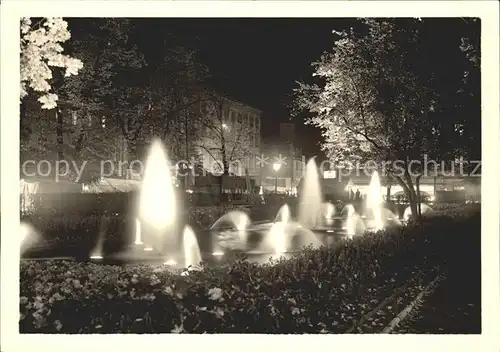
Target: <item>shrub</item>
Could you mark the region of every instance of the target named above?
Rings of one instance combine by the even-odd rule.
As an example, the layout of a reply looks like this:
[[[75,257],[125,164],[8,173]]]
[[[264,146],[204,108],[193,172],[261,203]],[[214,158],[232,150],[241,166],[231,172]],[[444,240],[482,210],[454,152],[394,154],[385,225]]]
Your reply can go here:
[[[71,262],[21,262],[21,313],[20,332],[103,333],[121,332],[150,333],[170,332],[219,333],[298,333],[343,332],[397,287],[410,280],[431,280],[428,273],[459,255],[470,251],[471,237],[476,247],[480,225],[479,216],[475,213],[458,216],[443,216],[423,219],[406,227],[365,234],[345,243],[336,250],[324,248],[316,249],[306,248],[291,259],[260,265],[241,260],[221,267],[211,268],[181,276],[164,268],[143,265],[109,266]],[[477,261],[479,257],[475,253],[469,260]]]

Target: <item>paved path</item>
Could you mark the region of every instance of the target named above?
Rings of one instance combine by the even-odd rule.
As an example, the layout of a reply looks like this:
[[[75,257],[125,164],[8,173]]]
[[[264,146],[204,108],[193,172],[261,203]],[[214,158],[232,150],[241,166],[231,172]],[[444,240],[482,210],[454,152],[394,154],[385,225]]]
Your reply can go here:
[[[481,283],[480,270],[464,267],[460,270],[453,270],[448,276],[437,288],[430,296],[426,297],[421,307],[399,327],[394,331],[395,333],[464,334],[481,334]]]

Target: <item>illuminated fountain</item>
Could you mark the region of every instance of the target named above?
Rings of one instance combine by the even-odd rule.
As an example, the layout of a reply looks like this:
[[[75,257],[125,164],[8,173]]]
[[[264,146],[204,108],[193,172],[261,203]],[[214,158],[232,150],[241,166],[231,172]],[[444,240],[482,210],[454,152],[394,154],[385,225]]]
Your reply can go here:
[[[300,224],[308,228],[314,228],[319,225],[322,217],[322,197],[318,172],[314,157],[307,162],[304,181],[299,200],[299,211],[298,220]]]
[[[134,244],[137,245],[141,245],[143,244],[142,240],[141,231],[141,224],[139,219],[137,217],[135,220],[135,240]]]
[[[323,205],[325,210],[324,212],[325,214],[325,218],[327,219],[331,219],[334,215],[335,217],[335,208],[333,204],[329,202],[325,202]]]
[[[327,227],[331,227],[333,225],[334,221],[335,212],[335,207],[332,203],[328,202],[326,202],[322,204],[323,209],[322,212],[324,215],[324,223]],[[326,231],[331,233],[331,230]]]
[[[275,218],[274,222],[288,222],[291,216],[290,215],[290,209],[288,205],[286,204],[282,206],[281,206]]]
[[[108,219],[106,216],[102,216],[101,219],[100,226],[97,243],[93,250],[92,250],[90,255],[90,259],[97,260],[103,259],[103,249],[104,239],[107,232],[108,224]]]
[[[372,175],[367,195],[367,206],[371,213],[373,217],[373,224],[372,228],[376,231],[383,229],[384,223],[382,216],[382,211],[383,199],[380,182],[380,179],[377,171],[374,171]]]
[[[214,223],[211,227],[211,229],[223,228],[230,227],[235,229],[239,231],[244,231],[251,222],[249,215],[247,213],[240,211],[232,211],[227,213],[222,216],[216,221]]]
[[[247,229],[251,222],[248,214],[241,211],[231,211],[218,219],[210,228],[211,231],[217,231],[218,242],[214,245],[232,249],[241,249],[245,248],[248,234]],[[217,247],[212,255],[220,256],[223,253]]]

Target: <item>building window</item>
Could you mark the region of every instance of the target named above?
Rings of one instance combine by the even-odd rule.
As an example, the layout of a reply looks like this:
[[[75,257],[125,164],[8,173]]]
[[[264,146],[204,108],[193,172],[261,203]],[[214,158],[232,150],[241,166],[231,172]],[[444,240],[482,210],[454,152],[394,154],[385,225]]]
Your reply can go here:
[[[462,127],[465,127],[461,124],[455,124],[454,126],[454,130],[456,133],[457,131],[459,135],[462,136],[464,132],[464,128]]]
[[[232,124],[235,122],[235,118],[234,115],[235,115],[234,111],[230,111],[230,114],[229,123]]]
[[[248,124],[248,115],[246,114],[244,114],[244,118],[243,122],[246,127]]]
[[[104,116],[102,116],[101,122],[102,128],[106,128],[106,117]]]
[[[242,123],[242,116],[239,112],[238,117],[238,122],[237,120],[238,124],[240,124]]]
[[[260,120],[258,117],[255,122],[256,122],[256,129],[259,130],[260,128]]]
[[[76,125],[77,123],[77,112],[73,110],[71,112],[72,117],[72,121],[73,125]]]

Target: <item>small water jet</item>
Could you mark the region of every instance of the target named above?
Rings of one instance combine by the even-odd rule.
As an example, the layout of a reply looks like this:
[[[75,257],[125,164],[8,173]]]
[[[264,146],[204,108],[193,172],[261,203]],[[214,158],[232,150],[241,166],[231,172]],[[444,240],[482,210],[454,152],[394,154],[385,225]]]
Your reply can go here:
[[[403,219],[404,221],[408,221],[411,218],[412,214],[411,208],[409,205],[405,210],[403,215]],[[421,214],[424,214],[428,212],[433,211],[433,209],[429,206],[427,204],[421,203]]]
[[[185,226],[183,233],[183,244],[184,260],[185,268],[195,268],[199,267],[199,266],[202,261],[201,254],[198,242],[196,236],[191,227]]]
[[[230,227],[240,231],[244,231],[251,222],[251,221],[247,213],[240,211],[232,211],[225,214],[218,219],[214,223],[209,229],[214,229]]]
[[[104,240],[107,232],[108,226],[108,217],[104,215],[101,218],[101,219],[98,237],[96,245],[93,250],[92,250],[90,255],[90,259],[103,259],[103,250]]]
[[[143,244],[142,240],[141,231],[141,224],[139,219],[137,217],[135,220],[135,240],[134,244],[137,245],[141,245]]]
[[[281,206],[275,218],[274,222],[288,222],[290,218],[290,209],[288,205],[286,204],[282,206]]]
[[[356,230],[357,222],[359,221],[359,217],[357,215],[353,205],[349,204],[344,208],[348,210],[347,211],[346,226],[345,224],[347,234],[348,236],[352,236],[356,234]]]
[[[38,234],[34,228],[29,224],[24,222],[20,222],[20,253],[21,255],[27,251],[36,241],[38,236]]]
[[[178,264],[177,263],[176,261],[172,259],[168,259],[168,260],[164,262],[164,265],[170,266],[174,266]]]
[[[386,219],[389,224],[400,226],[401,224],[401,222],[394,212],[386,208],[383,208],[382,211],[382,215],[383,219]]]
[[[367,195],[367,206],[370,210],[373,216],[373,228],[376,232],[384,228],[384,222],[382,218],[382,213],[383,197],[381,189],[380,179],[377,171],[374,171],[371,177],[369,188]]]
[[[140,242],[146,241],[150,247],[156,247],[159,251],[167,244],[170,251],[176,244],[176,233],[175,228],[176,210],[176,205],[175,192],[171,181],[172,177],[166,153],[160,141],[156,140],[152,144],[149,155],[146,162],[145,172],[140,191],[139,206],[139,219],[141,227],[141,237]]]
[[[286,252],[286,244],[287,246],[286,230],[290,217],[290,211],[289,207],[285,203],[280,209],[278,213],[275,221],[272,225],[269,231],[268,235],[271,241],[271,245],[274,249],[274,256],[280,256]]]
[[[210,230],[220,231],[217,236],[219,239],[218,243],[213,244],[216,246],[222,245],[224,247],[235,249],[240,249],[245,247],[247,240],[248,233],[247,228],[251,223],[249,216],[247,213],[240,211],[232,211],[226,214],[225,214],[215,221]],[[215,251],[219,253],[219,250]]]
[[[321,212],[322,204],[322,197],[318,170],[314,158],[311,158],[306,165],[306,169],[300,196],[299,199],[299,214],[298,219],[299,223],[308,228],[314,228],[319,225],[322,216]]]

